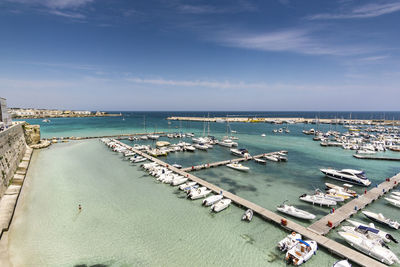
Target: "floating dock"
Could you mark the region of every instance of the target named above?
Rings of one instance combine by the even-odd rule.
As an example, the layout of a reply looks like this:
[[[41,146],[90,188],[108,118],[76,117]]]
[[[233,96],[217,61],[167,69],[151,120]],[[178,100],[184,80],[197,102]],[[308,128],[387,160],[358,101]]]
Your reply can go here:
[[[331,229],[340,225],[340,223],[349,218],[365,207],[385,194],[395,187],[399,185],[400,179],[400,174],[399,174],[385,181],[368,191],[364,194],[359,196],[335,210],[335,212],[327,215],[311,225],[308,229],[318,234],[322,235],[326,235]]]
[[[363,155],[355,154],[352,156],[359,159],[377,160],[396,161],[400,161],[400,158],[386,157],[379,157],[367,155]]]
[[[203,169],[213,168],[214,167],[226,165],[230,163],[239,163],[239,162],[251,160],[255,158],[260,158],[269,155],[273,155],[284,151],[276,151],[278,152],[273,152],[262,154],[258,154],[260,155],[246,157],[236,158],[228,160],[211,163],[207,163],[186,168],[180,169],[185,172],[195,171]]]
[[[362,266],[368,266],[381,267],[387,266],[351,248],[341,244],[320,234],[315,230],[311,230],[256,204],[224,190],[217,186],[184,171],[176,168],[156,158],[152,157],[147,154],[117,140],[112,140],[134,152],[162,166],[166,167],[175,172],[211,190],[217,194],[221,194],[225,197],[230,199],[238,206],[252,209],[258,215],[268,221],[274,222],[289,231],[294,231],[301,234],[304,238],[314,240],[321,246],[340,257],[347,259]],[[400,180],[400,174],[399,174],[392,178],[388,181],[369,191],[373,191],[368,195],[368,192],[366,196],[358,198],[364,201],[365,205],[359,207],[366,207],[364,206],[381,196],[380,192],[384,189],[390,190],[395,186],[394,182]],[[340,213],[334,213],[333,217],[342,215],[341,217],[347,217],[347,215],[343,215],[344,211],[352,209],[348,207]],[[322,220],[318,225],[322,226],[323,222]],[[359,211],[362,208],[358,208]],[[287,222],[284,225],[283,222]],[[339,220],[343,221],[344,219]]]

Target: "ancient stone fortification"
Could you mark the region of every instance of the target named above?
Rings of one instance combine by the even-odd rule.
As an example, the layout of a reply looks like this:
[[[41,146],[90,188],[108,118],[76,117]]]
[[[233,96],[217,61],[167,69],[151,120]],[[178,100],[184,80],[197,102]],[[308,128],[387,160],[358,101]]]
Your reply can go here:
[[[35,145],[39,143],[40,141],[40,125],[30,125],[26,123],[23,126],[25,137],[26,143],[29,145]]]
[[[0,197],[3,195],[16,171],[19,164],[23,157],[26,150],[27,146],[25,139],[23,128],[23,124],[18,124],[12,126],[4,131],[0,132]]]

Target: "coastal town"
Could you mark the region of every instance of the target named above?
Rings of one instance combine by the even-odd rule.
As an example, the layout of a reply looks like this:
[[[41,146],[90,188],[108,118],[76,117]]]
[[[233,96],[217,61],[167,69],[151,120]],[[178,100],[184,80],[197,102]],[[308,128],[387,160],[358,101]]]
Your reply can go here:
[[[29,118],[51,118],[74,117],[93,117],[116,116],[120,116],[120,114],[111,114],[106,112],[98,111],[94,112],[86,110],[71,110],[49,109],[45,109],[23,108],[9,108],[8,111],[12,118],[20,119]]]

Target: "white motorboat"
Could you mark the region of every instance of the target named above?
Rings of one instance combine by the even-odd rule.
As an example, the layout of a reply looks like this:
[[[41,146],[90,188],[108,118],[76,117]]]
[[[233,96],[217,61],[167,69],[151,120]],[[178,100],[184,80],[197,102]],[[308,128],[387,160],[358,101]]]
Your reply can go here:
[[[143,135],[139,138],[142,140],[148,140],[148,136],[144,135]]]
[[[160,136],[155,134],[150,134],[149,136],[148,134],[148,139],[155,140],[159,139]]]
[[[211,211],[218,212],[219,212],[225,209],[231,204],[232,200],[230,199],[225,198],[223,199],[222,199],[217,202],[211,206]]]
[[[377,241],[373,240],[357,235],[351,233],[343,232],[338,232],[339,235],[348,243],[353,247],[358,250],[378,260],[379,261],[389,265],[400,262],[396,255],[393,252],[386,248],[381,246],[381,244]]]
[[[210,196],[203,200],[202,204],[205,206],[210,206],[214,204],[223,198],[223,196],[221,195],[214,195]]]
[[[266,134],[264,133],[260,135],[263,137],[266,137]]]
[[[253,210],[249,209],[247,209],[243,215],[242,218],[242,220],[245,220],[249,222],[252,220],[253,216]]]
[[[337,202],[333,200],[325,198],[324,196],[318,195],[310,195],[304,194],[299,197],[300,200],[314,204],[318,204],[321,206],[333,206],[337,204]]]
[[[363,238],[367,238],[367,239],[380,242],[381,246],[388,247],[385,245],[385,241],[379,236],[374,234],[374,233],[367,230],[362,227],[360,228],[352,226],[342,226],[341,229],[342,231],[363,237]]]
[[[400,200],[398,200],[391,198],[386,198],[385,196],[385,200],[387,201],[392,205],[396,207],[400,208]]]
[[[300,241],[296,244],[290,249],[288,251],[285,258],[287,263],[294,263],[292,264],[298,266],[309,260],[316,252],[318,247],[317,242],[312,240],[308,240],[304,241],[300,239],[297,240]]]
[[[190,190],[187,196],[193,200],[206,197],[210,192],[211,194],[211,190],[209,190],[205,187],[201,187],[199,188]]]
[[[341,193],[344,192],[351,195],[355,197],[357,195],[356,191],[349,189],[353,186],[349,184],[343,184],[343,188],[342,186],[338,186],[330,183],[325,183],[326,187],[332,189],[334,189]]]
[[[393,195],[390,195],[390,198],[397,200],[399,200],[400,202],[400,196],[395,195],[391,194]]]
[[[268,161],[258,158],[253,158],[255,162],[262,164],[266,164],[267,162]]]
[[[186,188],[191,187],[197,184],[196,182],[186,182],[186,183],[179,186],[180,191],[181,190],[184,190]]]
[[[289,215],[295,217],[308,220],[312,220],[315,219],[316,216],[315,215],[303,210],[296,208],[296,207],[284,204],[283,204],[279,206],[278,205],[277,210],[281,212]]]
[[[182,169],[182,165],[178,164],[174,163],[176,164],[171,165],[174,167],[178,169]]]
[[[320,169],[320,171],[328,177],[334,179],[343,181],[363,186],[369,186],[371,183],[365,175],[366,174],[362,171],[350,169],[343,169],[339,171],[338,170],[330,169]]]
[[[266,159],[271,161],[278,162],[279,160],[277,156],[273,155],[265,155],[264,158],[266,158]]]
[[[349,267],[353,266],[349,263],[347,259],[345,260],[341,260],[336,262],[331,266],[334,267]]]
[[[231,147],[238,146],[238,143],[235,142],[230,139],[225,139],[221,141],[218,144],[225,147]]]
[[[367,211],[362,211],[363,214],[368,218],[374,221],[385,225],[395,229],[399,229],[400,225],[398,222],[391,219],[387,218],[380,213],[379,214]]]
[[[357,221],[351,220],[348,219],[347,222],[360,229],[361,230],[365,230],[380,237],[383,241],[389,243],[387,242],[393,241],[394,243],[398,243],[398,241],[390,234],[375,227],[374,223],[364,224]]]
[[[206,145],[202,143],[197,143],[199,144],[195,144],[194,147],[200,150],[207,151],[208,148],[210,148]]]
[[[375,154],[376,152],[376,151],[364,149],[360,149],[362,150],[357,150],[356,154]]]
[[[243,149],[237,149],[233,148],[229,150],[231,151],[230,152],[234,155],[242,157],[250,157],[250,155],[247,149],[241,148]]]
[[[190,145],[186,146],[184,146],[184,149],[185,151],[194,152],[196,149],[194,146]]]
[[[331,200],[338,202],[342,202],[346,199],[343,198],[345,197],[339,196],[333,193],[329,193],[325,194],[319,190],[318,189],[315,191],[315,195],[317,195],[325,198]]]
[[[49,119],[46,119],[42,120],[42,122],[49,123],[51,121]]]
[[[147,158],[141,157],[142,158],[138,158],[133,161],[132,162],[132,163],[136,163],[143,162],[147,160]]]
[[[338,196],[344,199],[345,200],[346,200],[353,197],[354,196],[346,192],[335,189],[329,189],[326,191],[328,195]]]
[[[291,249],[294,245],[298,243],[299,242],[297,241],[302,239],[302,237],[299,233],[293,232],[280,241],[278,243],[278,249],[281,251],[286,251]]]
[[[241,165],[243,164],[235,163],[229,163],[231,164],[227,164],[226,166],[233,169],[241,171],[249,171],[250,168],[246,166]]]
[[[394,191],[391,193],[397,196],[400,196],[400,192],[398,191]]]
[[[182,177],[178,179],[174,179],[171,184],[173,186],[174,186],[180,185],[184,183],[189,179],[185,177]]]

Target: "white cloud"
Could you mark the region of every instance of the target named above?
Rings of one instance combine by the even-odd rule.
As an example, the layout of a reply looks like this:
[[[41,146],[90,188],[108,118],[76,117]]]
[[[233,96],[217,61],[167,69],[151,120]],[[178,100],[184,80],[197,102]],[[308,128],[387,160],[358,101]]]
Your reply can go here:
[[[265,51],[281,52],[285,51],[313,55],[356,55],[369,52],[371,48],[361,46],[337,45],[329,44],[312,37],[311,31],[300,29],[289,29],[280,31],[250,34],[246,33],[233,33],[231,32],[219,34],[214,40],[223,45],[227,46],[251,49]]]
[[[311,20],[322,19],[341,19],[364,18],[368,18],[375,17],[400,11],[400,2],[396,2],[381,4],[373,3],[375,4],[369,4],[355,8],[349,11],[338,13],[325,13],[313,15],[307,18]]]
[[[85,5],[94,1],[95,0],[9,0],[7,1],[13,2],[32,5],[39,5],[44,6],[48,8],[55,9],[64,9],[77,8]]]
[[[69,18],[76,19],[84,19],[85,17],[85,15],[79,13],[71,12],[67,12],[55,10],[52,10],[48,12],[51,14],[56,15]]]

